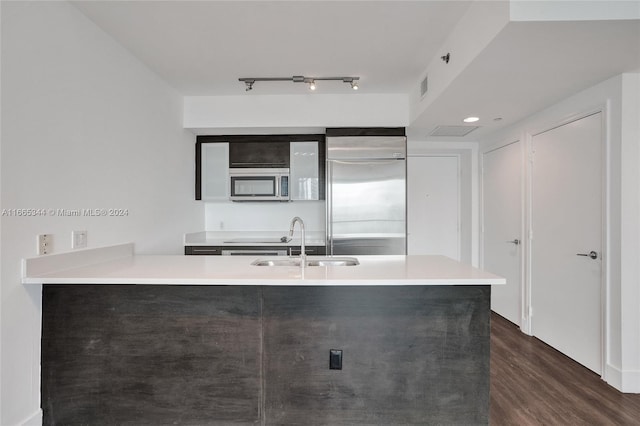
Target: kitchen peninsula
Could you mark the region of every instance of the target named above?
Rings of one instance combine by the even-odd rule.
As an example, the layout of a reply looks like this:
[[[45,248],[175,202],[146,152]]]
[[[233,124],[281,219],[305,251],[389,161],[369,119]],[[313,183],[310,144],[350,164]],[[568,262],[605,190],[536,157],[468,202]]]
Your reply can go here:
[[[489,407],[489,332],[490,284],[504,284],[504,279],[441,256],[358,256],[358,266],[251,266],[255,258],[244,256],[133,256],[133,244],[25,259],[23,267],[24,285],[43,285],[42,376],[42,405],[45,424],[87,423],[140,424],[277,424],[281,425],[464,424],[488,424]]]

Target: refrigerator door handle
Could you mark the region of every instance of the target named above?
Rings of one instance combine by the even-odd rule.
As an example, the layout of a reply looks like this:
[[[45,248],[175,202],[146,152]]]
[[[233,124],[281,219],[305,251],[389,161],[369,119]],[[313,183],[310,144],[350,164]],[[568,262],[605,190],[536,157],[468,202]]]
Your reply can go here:
[[[327,235],[326,241],[327,245],[328,255],[333,255],[333,229],[332,225],[333,219],[332,203],[333,205],[331,184],[333,176],[333,165],[332,161],[327,161],[327,176],[326,195],[327,201],[326,224],[326,231]]]

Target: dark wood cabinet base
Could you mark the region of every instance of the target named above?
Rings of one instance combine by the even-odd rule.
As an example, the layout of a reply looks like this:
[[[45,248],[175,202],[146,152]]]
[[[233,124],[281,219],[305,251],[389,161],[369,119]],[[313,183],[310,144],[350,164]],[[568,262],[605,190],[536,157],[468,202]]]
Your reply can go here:
[[[148,424],[291,425],[488,424],[489,407],[489,286],[347,287],[172,286],[156,285],[44,285],[43,289],[42,402],[45,424]],[[343,350],[342,370],[329,369],[330,349]]]

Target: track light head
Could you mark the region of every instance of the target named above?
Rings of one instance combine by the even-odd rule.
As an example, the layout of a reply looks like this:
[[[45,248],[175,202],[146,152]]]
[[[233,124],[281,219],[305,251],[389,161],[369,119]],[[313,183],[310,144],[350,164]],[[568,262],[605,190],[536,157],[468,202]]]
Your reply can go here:
[[[250,78],[240,78],[237,80],[244,81],[245,86],[244,91],[247,92],[252,89],[253,89],[253,83],[257,82],[254,79]]]
[[[341,80],[345,83],[349,83],[351,87],[353,90],[357,90],[359,89],[358,84],[359,77],[345,77]]]

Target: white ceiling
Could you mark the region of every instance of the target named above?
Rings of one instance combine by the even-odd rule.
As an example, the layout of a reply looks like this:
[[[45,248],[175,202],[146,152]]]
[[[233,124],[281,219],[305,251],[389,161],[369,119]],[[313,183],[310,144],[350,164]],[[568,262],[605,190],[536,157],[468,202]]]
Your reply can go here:
[[[582,90],[623,72],[640,72],[640,21],[622,21],[536,22],[511,22],[489,45],[447,88],[429,108],[413,121],[414,132],[425,135],[438,125],[462,125],[463,117],[476,116],[483,118],[475,124],[481,127],[463,138],[435,138],[439,140],[475,140],[501,128],[508,126]]]
[[[406,92],[418,79],[452,28],[469,6],[469,1],[161,1],[75,1],[74,5],[181,93],[185,95],[234,95],[244,92],[244,84],[238,82],[238,77],[361,76],[360,90],[364,93],[391,93]],[[254,90],[262,94],[306,94],[307,85],[285,82],[256,83]],[[351,88],[340,82],[318,82],[324,93],[344,93]]]
[[[74,5],[183,95],[241,95],[245,86],[238,77],[361,76],[359,93],[407,93],[416,90],[429,62],[445,53],[440,48],[473,1],[270,1],[74,1]],[[411,125],[420,135],[427,135],[436,125],[459,125],[462,117],[473,114],[482,117],[481,128],[458,140],[473,140],[517,121],[559,100],[619,73],[640,70],[640,21],[539,22],[511,22],[498,35]],[[302,94],[308,91],[306,85],[286,82],[257,82],[253,91],[260,94]],[[318,82],[320,93],[347,93],[350,87],[340,82]]]

